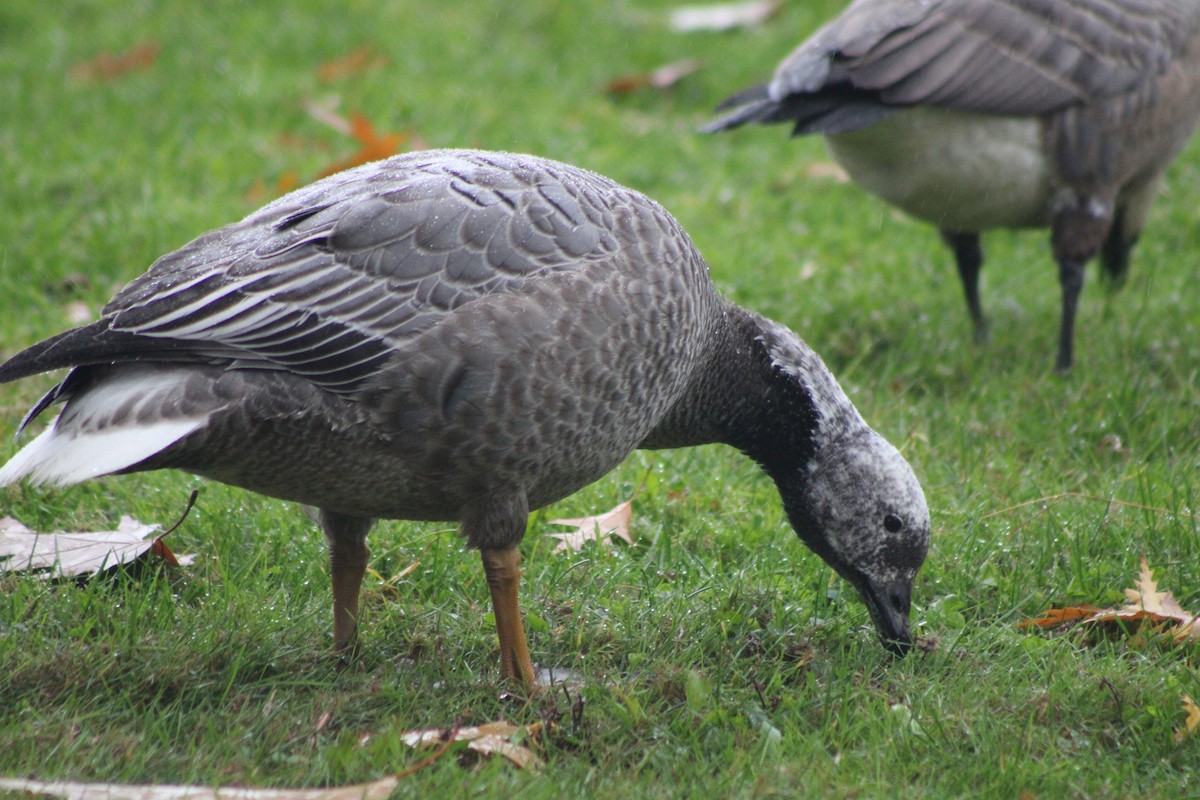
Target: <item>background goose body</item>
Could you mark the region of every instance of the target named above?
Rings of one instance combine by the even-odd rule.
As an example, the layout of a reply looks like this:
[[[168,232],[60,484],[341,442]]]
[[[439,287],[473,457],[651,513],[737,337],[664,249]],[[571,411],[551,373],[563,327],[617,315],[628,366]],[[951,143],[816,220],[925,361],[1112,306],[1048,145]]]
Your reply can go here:
[[[834,156],[855,182],[911,215],[936,225],[953,249],[978,338],[987,330],[978,295],[978,273],[983,260],[978,231],[996,227],[1049,227],[1064,299],[1056,367],[1072,366],[1074,317],[1086,262],[1098,254],[1110,275],[1121,280],[1163,173],[1200,123],[1200,5],[1192,0],[856,0],[843,12],[782,60],[770,82],[732,96],[722,106],[737,108],[705,129],[712,132],[751,123],[791,122],[795,134],[823,133]]]
[[[74,368],[27,416],[25,424],[55,402],[66,402],[59,419],[0,470],[0,484],[22,479],[67,484],[105,473],[176,468],[317,508],[332,554],[336,646],[344,650],[353,639],[367,533],[376,517],[459,521],[470,546],[481,548],[495,607],[504,676],[532,683],[533,673],[517,606],[518,544],[530,510],[560,499],[609,472],[636,447],[672,447],[718,441],[744,449],[774,478],[799,536],[862,592],[886,644],[901,650],[911,642],[908,613],[912,580],[928,549],[928,512],[918,483],[901,455],[864,423],[819,358],[789,330],[734,306],[714,291],[702,259],[675,220],[650,199],[592,173],[539,158],[472,151],[433,151],[400,156],[330,177],[281,199],[160,259],[107,304],[99,321],[37,344],[0,366],[0,382],[60,367]]]

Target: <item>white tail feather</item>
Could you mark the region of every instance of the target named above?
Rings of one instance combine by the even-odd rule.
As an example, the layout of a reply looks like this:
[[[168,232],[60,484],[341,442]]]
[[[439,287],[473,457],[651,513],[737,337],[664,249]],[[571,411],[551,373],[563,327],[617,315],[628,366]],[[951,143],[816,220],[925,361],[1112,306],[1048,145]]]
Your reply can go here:
[[[163,450],[206,424],[210,411],[181,416],[152,413],[156,409],[171,408],[171,394],[182,391],[189,372],[185,370],[142,367],[116,373],[69,400],[63,414],[0,469],[0,486],[24,479],[37,483],[68,485],[131,467]]]
[[[13,483],[24,478],[34,483],[45,483],[64,486],[128,468],[159,452],[202,426],[206,419],[165,420],[146,425],[112,428],[91,432],[59,431],[57,418],[45,431],[23,448],[0,469],[0,486]]]

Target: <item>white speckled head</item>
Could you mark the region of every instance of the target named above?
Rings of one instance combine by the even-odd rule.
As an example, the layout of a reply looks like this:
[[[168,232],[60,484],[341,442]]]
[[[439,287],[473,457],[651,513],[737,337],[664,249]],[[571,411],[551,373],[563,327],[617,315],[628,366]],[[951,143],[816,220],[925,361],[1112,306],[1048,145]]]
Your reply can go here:
[[[789,463],[785,458],[761,460],[776,481],[791,523],[804,542],[861,592],[885,647],[903,653],[912,643],[909,613],[913,581],[926,556],[930,537],[930,517],[923,492],[911,467],[897,449],[867,425],[817,354],[785,327],[762,320],[760,341],[766,348],[782,395],[799,394],[791,407],[808,410],[812,433],[801,461]]]
[[[885,646],[902,651],[913,641],[908,620],[912,583],[927,554],[930,537],[930,518],[924,494],[910,465],[892,444],[864,425],[845,436],[825,442],[807,466],[807,485],[804,491],[808,531],[806,542],[861,592]]]

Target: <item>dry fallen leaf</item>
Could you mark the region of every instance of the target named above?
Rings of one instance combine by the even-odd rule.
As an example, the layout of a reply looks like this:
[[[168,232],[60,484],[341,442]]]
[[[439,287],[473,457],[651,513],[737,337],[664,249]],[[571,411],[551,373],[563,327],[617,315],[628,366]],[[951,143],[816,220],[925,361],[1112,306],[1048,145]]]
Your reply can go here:
[[[804,171],[806,176],[813,179],[823,180],[831,180],[836,183],[843,184],[849,183],[850,179],[848,173],[839,165],[833,162],[827,161],[817,161],[809,164]]]
[[[302,105],[305,111],[315,120],[322,123],[347,136],[352,135],[352,129],[349,121],[336,110],[341,100],[336,94],[321,100],[305,100]]]
[[[512,741],[516,737],[526,738],[538,735],[542,728],[541,722],[519,727],[503,720],[477,726],[466,726],[448,729],[441,728],[412,730],[402,735],[403,741],[412,748],[422,748],[449,742],[467,742],[469,750],[484,755],[501,755],[522,769],[538,769],[542,762],[533,751]]]
[[[612,80],[607,84],[607,89],[610,93],[619,94],[628,93],[643,88],[652,88],[660,90],[666,90],[672,88],[683,78],[697,71],[704,63],[697,59],[684,59],[663,65],[647,73],[634,74],[622,76]]]
[[[1189,695],[1185,693],[1182,697],[1182,706],[1187,716],[1183,728],[1176,732],[1174,737],[1176,741],[1182,741],[1187,737],[1196,733],[1200,726],[1200,709]]]
[[[611,545],[611,537],[615,535],[631,545],[634,543],[629,529],[632,521],[632,498],[599,515],[577,518],[550,520],[549,524],[573,526],[576,530],[563,533],[551,533],[547,535],[561,540],[552,552],[579,552],[587,541],[599,541],[607,545]]]
[[[1087,605],[1084,606],[1048,609],[1039,617],[1021,622],[1019,627],[1054,627],[1068,623],[1081,621],[1091,617],[1101,610],[1099,607]]]
[[[1078,621],[1085,624],[1100,625],[1126,625],[1130,623],[1176,623],[1169,632],[1178,642],[1187,639],[1200,640],[1200,617],[1181,608],[1170,591],[1161,592],[1144,556],[1140,560],[1140,572],[1134,588],[1124,590],[1129,603],[1118,609],[1097,609],[1089,606],[1049,609],[1040,617],[1022,622],[1021,626],[1054,627],[1065,623]]]
[[[724,31],[761,24],[778,12],[782,5],[781,0],[750,0],[746,2],[739,2],[679,7],[672,10],[669,17],[670,28],[678,32],[713,31]]]
[[[0,519],[0,572],[35,572],[44,579],[88,576],[132,562],[149,552],[162,558],[175,567],[192,562],[194,555],[176,557],[161,539],[165,534],[150,538],[160,529],[160,525],[148,525],[123,515],[115,531],[39,533],[32,531],[15,519],[8,517]]]
[[[64,798],[68,800],[385,800],[398,786],[402,775],[391,775],[372,782],[347,786],[312,789],[263,789],[236,787],[213,788],[208,786],[112,784],[30,780],[17,778],[0,778],[0,790]]]
[[[272,197],[277,197],[287,193],[298,187],[300,182],[298,173],[294,170],[288,170],[278,178],[273,188],[273,194],[269,195],[266,183],[263,178],[257,178],[245,196],[247,203],[251,205],[259,205]]]
[[[360,148],[358,152],[333,164],[320,172],[317,177],[322,178],[362,164],[386,158],[399,152],[401,147],[406,145],[409,150],[424,149],[425,143],[412,131],[384,134],[377,133],[369,120],[361,114],[352,114],[349,120],[336,112],[337,98],[325,102],[307,101],[304,107],[312,117],[342,133],[352,136],[359,142]]]
[[[331,82],[344,78],[354,76],[385,65],[387,61],[386,57],[378,53],[369,45],[363,45],[341,58],[324,62],[318,69],[317,73],[318,79],[324,82]]]
[[[111,81],[130,72],[145,70],[152,66],[158,54],[160,48],[157,42],[142,42],[132,46],[127,52],[117,55],[103,51],[90,59],[75,64],[70,70],[70,78],[77,82],[92,82]]]
[[[96,316],[89,306],[83,301],[73,301],[63,306],[63,313],[68,323],[76,326],[85,324],[95,319]]]

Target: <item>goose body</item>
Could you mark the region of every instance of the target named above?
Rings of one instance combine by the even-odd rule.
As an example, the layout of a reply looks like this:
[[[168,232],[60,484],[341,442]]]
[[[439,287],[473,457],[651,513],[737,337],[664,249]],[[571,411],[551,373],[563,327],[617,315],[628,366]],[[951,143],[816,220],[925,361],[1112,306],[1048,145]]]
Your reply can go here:
[[[771,82],[734,95],[722,106],[736,108],[704,129],[716,132],[749,123],[791,122],[795,134],[823,134],[833,155],[856,183],[907,213],[937,226],[954,252],[978,338],[987,332],[978,294],[978,276],[983,258],[978,232],[992,228],[1049,228],[1064,299],[1056,367],[1063,371],[1072,365],[1074,318],[1086,262],[1098,254],[1107,272],[1121,280],[1165,169],[1185,145],[1200,121],[1200,4],[1192,0],[857,0],[780,62]]]
[[[352,642],[368,531],[376,518],[458,521],[469,545],[481,549],[496,612],[504,676],[531,684],[534,678],[517,607],[518,545],[530,510],[554,502],[606,474],[634,449],[726,442],[754,457],[777,483],[792,525],[802,539],[862,592],[885,644],[901,651],[911,642],[908,612],[912,580],[927,551],[930,519],[919,484],[900,453],[866,425],[817,355],[791,331],[731,304],[713,289],[706,266],[686,234],[661,205],[593,173],[536,157],[474,151],[430,151],[394,157],[324,179],[165,255],[109,302],[98,321],[38,343],[0,365],[0,383],[65,366],[71,370],[32,410],[21,427],[52,405],[64,403],[59,418],[0,469],[0,485],[22,479],[64,485],[105,474],[174,468],[317,508],[332,556],[335,645],[342,651]]]

